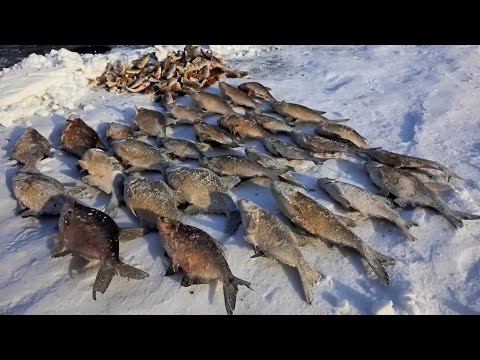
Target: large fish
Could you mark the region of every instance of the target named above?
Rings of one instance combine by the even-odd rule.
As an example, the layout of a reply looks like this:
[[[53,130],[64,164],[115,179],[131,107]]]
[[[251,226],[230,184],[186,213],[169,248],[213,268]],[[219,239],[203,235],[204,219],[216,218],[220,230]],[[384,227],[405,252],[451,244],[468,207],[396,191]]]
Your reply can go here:
[[[305,260],[301,252],[295,235],[288,226],[277,217],[271,214],[251,201],[242,199],[237,202],[242,218],[242,222],[245,229],[245,235],[244,239],[255,247],[255,253],[254,257],[263,255],[264,256],[275,259],[282,263],[296,268],[300,276],[306,301],[311,304],[313,300],[313,286],[319,281],[321,277]]]
[[[251,289],[250,282],[240,279],[234,276],[225,258],[223,250],[223,246],[207,233],[199,228],[183,224],[177,221],[165,218],[159,219],[158,228],[160,233],[163,237],[163,243],[167,254],[171,260],[171,264],[165,275],[172,275],[181,269],[185,274],[180,285],[187,287],[196,284],[205,284],[217,281],[221,281],[223,285],[225,307],[228,314],[232,315],[235,309],[238,290],[238,286],[242,285]]]
[[[231,176],[225,177],[220,177],[208,169],[192,168],[179,166],[167,168],[167,174],[168,184],[183,195],[185,201],[190,204],[184,211],[188,214],[194,214],[207,212],[220,213],[224,213],[227,217],[227,223],[225,232],[229,235],[233,234],[238,228],[241,222],[240,214],[236,206],[229,193],[231,189],[241,181],[240,178]]]
[[[415,240],[414,236],[410,233],[408,229],[418,224],[409,222],[402,218],[398,212],[393,209],[394,203],[388,199],[371,193],[355,185],[328,178],[319,178],[318,183],[319,187],[327,192],[332,198],[343,206],[346,210],[355,210],[368,217],[385,219],[395,224],[409,240]]]
[[[35,165],[41,160],[47,157],[53,157],[53,153],[52,151],[50,142],[44,137],[35,129],[30,127],[23,134],[18,140],[15,145],[12,154],[12,158],[22,164],[30,164]]]
[[[396,196],[395,203],[403,207],[412,206],[424,206],[432,208],[436,210],[440,213],[456,228],[460,228],[464,226],[462,220],[475,220],[480,219],[480,215],[470,214],[455,210],[451,208],[430,188],[426,185],[418,178],[411,173],[376,162],[370,161],[365,163],[365,167],[372,182],[380,188],[383,196],[387,196],[391,193]]]
[[[115,222],[106,214],[96,209],[82,205],[73,201],[67,201],[62,208],[61,215],[59,221],[59,232],[57,236],[58,241],[52,252],[52,257],[58,257],[73,254],[84,258],[87,260],[100,260],[100,267],[93,285],[92,296],[96,301],[96,291],[104,293],[115,275],[137,280],[146,278],[150,275],[143,271],[122,262],[119,257],[119,240],[122,236],[122,231]],[[137,237],[142,235],[141,229],[137,229],[133,232],[129,232],[129,237]]]
[[[384,265],[395,262],[393,258],[379,253],[361,239],[354,233],[333,213],[313,199],[304,194],[294,187],[285,183],[279,182],[272,182],[271,189],[273,194],[283,214],[299,227],[311,234],[334,244],[341,246],[352,248],[358,252],[366,261],[384,285],[389,285],[389,276],[385,269]]]

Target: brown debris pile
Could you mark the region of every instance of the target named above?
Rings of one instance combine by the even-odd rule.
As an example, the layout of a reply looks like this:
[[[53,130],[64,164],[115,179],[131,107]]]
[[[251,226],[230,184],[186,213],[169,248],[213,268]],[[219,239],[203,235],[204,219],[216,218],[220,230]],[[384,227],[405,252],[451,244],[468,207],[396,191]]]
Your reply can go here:
[[[226,78],[239,78],[247,76],[249,72],[229,69],[218,55],[210,50],[203,49],[199,46],[187,45],[184,50],[172,51],[168,53],[165,59],[159,61],[154,53],[149,53],[134,61],[131,67],[126,63],[109,64],[103,74],[94,80],[94,84],[105,88],[111,92],[128,92],[160,95],[169,92],[179,95],[187,94],[191,90],[200,90]]]

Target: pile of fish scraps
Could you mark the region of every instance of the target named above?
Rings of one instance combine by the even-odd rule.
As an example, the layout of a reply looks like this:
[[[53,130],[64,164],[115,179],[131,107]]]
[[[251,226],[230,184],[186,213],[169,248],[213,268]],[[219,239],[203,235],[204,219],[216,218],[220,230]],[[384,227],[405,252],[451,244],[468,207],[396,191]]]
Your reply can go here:
[[[208,49],[204,49],[199,46],[191,45],[186,45],[184,50],[170,51],[163,60],[159,60],[154,52],[145,55],[134,61],[130,67],[126,61],[108,65],[104,73],[99,77],[92,81],[93,85],[105,88],[111,92],[120,92],[143,93],[149,95],[154,95],[159,101],[162,95],[168,92],[178,95],[188,94],[192,90],[198,90],[212,85],[221,80],[228,78],[241,78],[248,75],[248,71],[232,70],[226,65],[218,54]]]

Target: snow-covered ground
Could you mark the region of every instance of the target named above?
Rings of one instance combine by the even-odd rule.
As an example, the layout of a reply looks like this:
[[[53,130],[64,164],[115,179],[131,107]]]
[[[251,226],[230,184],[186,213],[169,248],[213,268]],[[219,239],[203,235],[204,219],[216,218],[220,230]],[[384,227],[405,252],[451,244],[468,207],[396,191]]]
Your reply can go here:
[[[139,52],[120,48],[110,54],[82,57],[61,51],[42,58],[34,56],[0,75],[0,122],[9,128],[0,127],[0,138],[5,145],[0,154],[0,232],[0,313],[11,314],[225,314],[221,285],[196,285],[186,289],[180,286],[181,274],[165,278],[166,262],[158,233],[151,233],[140,239],[120,245],[120,256],[128,263],[150,273],[149,278],[137,282],[115,277],[105,294],[99,294],[95,302],[90,291],[98,267],[80,263],[72,257],[53,259],[49,255],[54,241],[48,238],[54,232],[58,218],[24,219],[14,215],[15,201],[12,191],[12,177],[19,168],[8,163],[12,146],[27,126],[32,126],[58,146],[65,119],[73,111],[104,136],[106,123],[112,121],[130,124],[134,114],[133,105],[162,109],[147,96],[131,94],[116,95],[100,90],[88,90],[86,84],[106,60],[138,57]],[[272,93],[276,98],[327,111],[327,117],[350,118],[348,123],[368,139],[370,146],[439,161],[463,177],[466,181],[455,181],[456,190],[443,198],[454,208],[480,214],[480,121],[477,111],[480,107],[480,46],[210,46],[222,55],[231,66],[250,71],[250,80],[260,82],[273,89]],[[465,228],[456,230],[438,213],[422,208],[411,210],[400,210],[403,217],[420,223],[412,232],[419,241],[409,243],[393,225],[377,220],[360,223],[353,231],[379,251],[396,258],[396,266],[387,268],[391,279],[390,287],[382,286],[355,253],[337,249],[304,247],[303,252],[306,260],[326,277],[315,287],[315,298],[312,306],[305,303],[300,281],[295,270],[266,258],[250,258],[254,250],[243,240],[244,228],[229,238],[223,234],[225,217],[220,215],[186,216],[185,221],[210,233],[227,247],[227,258],[234,275],[252,282],[253,291],[240,287],[235,314],[480,314],[480,221],[465,221]],[[310,187],[315,187],[316,178],[323,176],[338,178],[376,192],[360,162],[330,160],[323,165],[300,171],[297,178]],[[65,183],[78,182],[79,175],[74,166],[77,159],[58,150],[53,158],[42,161],[40,171]],[[270,190],[254,184],[242,184],[233,190],[237,197],[248,198],[275,214],[280,214]],[[310,194],[331,210],[345,214],[324,192],[317,190]],[[115,220],[122,226],[135,226],[135,220],[123,206]],[[171,130],[174,136],[193,140],[193,130],[184,124]],[[84,203],[103,209],[108,198],[100,195]],[[240,84],[245,79],[229,79],[230,84]],[[209,117],[208,122],[214,123],[217,117]],[[166,51],[167,47],[157,47],[157,51]],[[207,91],[218,93],[216,86]]]

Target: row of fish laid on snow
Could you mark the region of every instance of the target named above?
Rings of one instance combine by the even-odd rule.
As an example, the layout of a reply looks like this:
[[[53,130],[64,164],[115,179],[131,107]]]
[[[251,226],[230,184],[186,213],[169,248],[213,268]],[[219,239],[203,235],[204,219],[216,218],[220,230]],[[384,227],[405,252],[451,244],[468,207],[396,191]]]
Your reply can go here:
[[[225,233],[231,236],[243,222],[246,241],[255,246],[255,256],[267,256],[298,269],[307,302],[313,302],[313,286],[322,277],[304,260],[300,247],[307,244],[329,243],[354,249],[366,262],[383,284],[388,285],[390,280],[385,267],[394,263],[394,259],[375,250],[349,229],[357,224],[352,219],[332,212],[308,195],[308,189],[294,178],[295,167],[278,159],[311,161],[319,165],[329,158],[350,157],[365,160],[365,168],[372,182],[380,188],[379,196],[354,185],[329,178],[318,179],[318,185],[347,210],[353,210],[367,217],[386,219],[396,225],[409,240],[415,239],[408,229],[417,224],[405,221],[395,209],[395,205],[432,207],[442,214],[456,227],[464,226],[462,220],[480,219],[479,215],[468,214],[452,209],[435,192],[449,186],[432,180],[425,169],[441,170],[448,180],[456,175],[445,167],[435,162],[368,147],[366,139],[352,128],[325,117],[325,112],[311,109],[302,105],[277,101],[263,85],[251,81],[235,87],[221,81],[219,85],[221,96],[205,92],[189,91],[195,107],[177,105],[171,92],[165,93],[161,102],[167,113],[135,107],[134,127],[109,122],[106,132],[112,153],[92,128],[75,115],[68,119],[61,138],[62,148],[80,158],[76,167],[88,173],[81,181],[110,195],[110,201],[104,212],[79,204],[78,199],[85,188],[80,186],[68,187],[38,171],[36,167],[38,161],[53,154],[49,142],[33,128],[28,129],[14,147],[13,158],[25,165],[14,178],[14,190],[21,216],[37,216],[43,214],[60,214],[58,240],[52,256],[76,254],[89,260],[96,259],[102,261],[93,288],[93,298],[97,291],[104,292],[115,274],[134,279],[144,279],[148,274],[123,263],[119,258],[119,242],[142,236],[146,230],[157,230],[163,235],[164,247],[172,263],[165,275],[170,275],[180,270],[185,273],[181,286],[219,281],[223,282],[226,310],[231,315],[234,309],[239,284],[250,287],[250,283],[234,276],[225,258],[223,245],[203,230],[183,223],[183,216],[201,213],[224,213],[227,217]],[[241,199],[234,201],[231,191],[238,183],[254,178],[265,178],[281,211],[291,222],[286,223],[249,200]],[[120,229],[112,218],[122,202],[136,216],[142,228]],[[167,137],[167,127],[177,124],[191,124],[196,134],[197,142]],[[209,157],[205,154],[213,145],[231,148],[244,147],[245,156],[231,155]],[[158,171],[165,175],[166,181],[145,179],[135,174],[145,170]],[[306,133],[295,128],[295,123],[314,123],[316,135]],[[259,140],[272,156],[245,145],[245,140]],[[212,114],[220,114],[219,126],[208,124],[202,118]],[[185,167],[176,160],[198,159],[199,168]],[[288,134],[297,145],[284,142],[274,137],[277,132]],[[147,136],[158,138],[158,148],[139,139]],[[244,114],[237,113],[234,107],[248,108]],[[269,109],[260,108],[265,101]],[[391,193],[395,200],[387,198]]]

